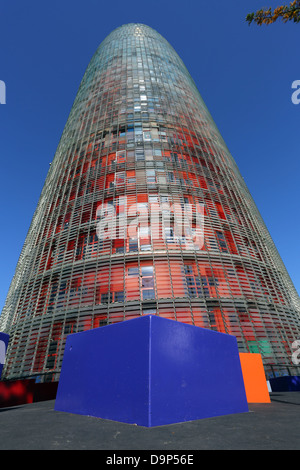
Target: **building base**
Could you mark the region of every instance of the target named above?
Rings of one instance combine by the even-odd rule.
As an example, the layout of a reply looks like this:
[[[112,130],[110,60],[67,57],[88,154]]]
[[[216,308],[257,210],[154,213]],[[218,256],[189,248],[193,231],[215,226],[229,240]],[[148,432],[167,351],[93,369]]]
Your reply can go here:
[[[296,391],[300,391],[300,376],[282,376],[284,377],[280,377],[274,378],[269,380],[272,392],[285,392]]]
[[[4,408],[37,402],[50,400],[54,400],[56,397],[56,393],[58,384],[57,382],[45,383],[36,383],[34,379],[19,379],[21,380],[7,381],[0,381],[0,408]]]

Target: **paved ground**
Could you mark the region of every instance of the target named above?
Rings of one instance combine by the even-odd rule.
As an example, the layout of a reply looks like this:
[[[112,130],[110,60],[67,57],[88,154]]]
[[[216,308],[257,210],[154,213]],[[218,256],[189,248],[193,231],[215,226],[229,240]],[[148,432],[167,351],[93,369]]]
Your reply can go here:
[[[264,449],[269,450],[300,450],[300,392],[271,393],[271,404],[257,404],[249,406],[250,412],[182,423],[152,428],[147,428],[84,416],[76,415],[54,411],[54,401],[41,402],[32,404],[0,409],[0,450],[113,450],[117,451],[134,450],[171,450],[175,451],[196,450],[248,450]]]

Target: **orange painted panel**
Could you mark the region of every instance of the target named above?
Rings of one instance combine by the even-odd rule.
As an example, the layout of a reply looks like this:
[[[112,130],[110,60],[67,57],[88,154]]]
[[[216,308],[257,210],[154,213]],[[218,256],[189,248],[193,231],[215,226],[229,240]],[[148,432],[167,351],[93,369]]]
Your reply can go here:
[[[271,402],[266,379],[263,365],[261,355],[256,353],[240,353],[240,359],[241,365],[245,388],[246,395],[248,403],[269,403]]]

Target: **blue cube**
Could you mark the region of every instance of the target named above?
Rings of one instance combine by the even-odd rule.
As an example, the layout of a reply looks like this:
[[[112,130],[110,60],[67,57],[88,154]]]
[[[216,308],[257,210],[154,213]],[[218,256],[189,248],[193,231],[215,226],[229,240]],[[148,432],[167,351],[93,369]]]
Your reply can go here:
[[[232,336],[152,315],[148,315],[80,333],[69,335],[67,338],[54,410],[91,416],[150,427],[248,411],[248,407],[236,338]]]

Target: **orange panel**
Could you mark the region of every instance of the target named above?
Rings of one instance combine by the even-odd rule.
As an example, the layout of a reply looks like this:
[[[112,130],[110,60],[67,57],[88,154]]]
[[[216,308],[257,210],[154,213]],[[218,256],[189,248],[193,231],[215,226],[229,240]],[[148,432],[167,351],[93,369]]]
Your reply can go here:
[[[246,394],[247,399],[248,403],[269,403],[271,402],[267,385],[267,383],[263,366],[261,355],[256,353],[240,353],[240,359]]]

